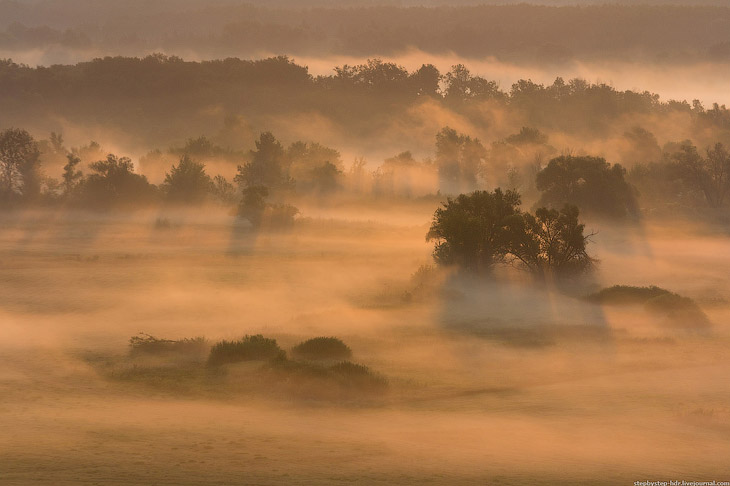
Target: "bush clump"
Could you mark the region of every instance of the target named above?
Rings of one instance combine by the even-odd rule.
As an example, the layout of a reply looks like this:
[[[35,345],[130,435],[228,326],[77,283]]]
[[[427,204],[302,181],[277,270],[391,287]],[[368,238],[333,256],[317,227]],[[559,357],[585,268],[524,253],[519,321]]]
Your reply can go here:
[[[597,303],[611,305],[620,305],[643,304],[649,300],[658,297],[668,295],[672,295],[671,291],[655,286],[642,287],[622,285],[614,285],[589,296],[587,300]]]
[[[335,337],[317,337],[305,341],[292,348],[292,354],[295,358],[310,360],[321,360],[334,359],[343,360],[352,357],[352,350],[341,340]]]
[[[138,335],[131,337],[129,341],[131,356],[152,355],[160,356],[165,355],[189,355],[191,356],[204,354],[208,347],[208,341],[203,337],[186,338],[178,340],[161,339],[145,333],[139,333]]]
[[[707,316],[692,299],[672,293],[669,293],[664,295],[660,295],[649,300],[645,303],[645,308],[649,311],[665,318],[668,324],[673,326],[680,327],[705,328],[710,326],[710,322]]]
[[[338,380],[341,384],[356,388],[365,389],[384,389],[388,383],[386,378],[379,374],[372,371],[367,366],[354,363],[348,361],[344,361],[331,366],[329,370]]]
[[[656,286],[640,287],[617,285],[602,290],[587,297],[589,301],[602,304],[613,305],[643,305],[646,311],[656,316],[663,318],[665,324],[676,327],[697,328],[705,328],[710,326],[709,318],[691,298],[685,297]]]
[[[230,363],[234,363],[243,361],[281,359],[285,358],[285,353],[279,346],[275,339],[267,338],[260,334],[251,336],[247,335],[242,339],[237,341],[230,341],[224,340],[217,343],[211,348],[210,354],[208,360],[208,364],[215,366]]]

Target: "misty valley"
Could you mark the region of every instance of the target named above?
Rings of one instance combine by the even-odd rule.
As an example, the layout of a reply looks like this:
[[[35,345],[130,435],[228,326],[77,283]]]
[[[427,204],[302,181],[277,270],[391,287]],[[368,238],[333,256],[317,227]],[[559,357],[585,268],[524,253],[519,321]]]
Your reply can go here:
[[[16,23],[0,21],[0,53],[26,61],[0,60],[0,484],[272,485],[276,484],[615,485],[654,481],[730,481],[730,112],[706,81],[654,93],[647,87],[618,88],[589,69],[621,61],[626,69],[722,73],[726,66],[725,6],[415,6],[249,5],[158,2],[119,20],[135,34],[122,49],[118,30],[101,31],[118,13],[116,7],[68,2],[68,18],[56,12],[58,1],[0,2],[0,12]],[[687,32],[664,45],[641,35],[637,22],[648,11],[647,30],[662,37],[661,24],[687,19]],[[608,53],[606,32],[595,26],[602,14],[631,38]],[[477,25],[518,25],[522,18],[543,29],[534,35],[478,30]],[[543,36],[576,19],[594,27],[544,41]],[[408,18],[434,30],[434,39],[406,28]],[[588,74],[572,77],[570,63],[582,63]],[[515,77],[533,69],[552,77]],[[151,28],[167,16],[171,26]]]

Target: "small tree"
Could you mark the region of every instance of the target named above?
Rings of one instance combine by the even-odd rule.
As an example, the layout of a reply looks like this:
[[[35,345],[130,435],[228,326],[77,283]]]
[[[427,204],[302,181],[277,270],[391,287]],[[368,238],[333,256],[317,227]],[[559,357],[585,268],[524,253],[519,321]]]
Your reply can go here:
[[[204,201],[212,189],[212,179],[206,174],[204,164],[193,161],[186,153],[181,158],[177,166],[173,165],[169,173],[167,173],[161,188],[169,201],[177,203],[194,204],[200,203]]]
[[[264,186],[249,186],[242,191],[242,198],[238,206],[237,216],[247,220],[255,227],[259,227],[262,221],[264,212],[267,206],[266,202],[266,198],[269,194],[268,189]]]
[[[426,237],[427,241],[436,240],[435,248],[433,254],[436,262],[443,265],[454,264],[471,271],[480,272],[489,271],[495,263],[503,262],[510,249],[515,227],[520,224],[520,197],[518,193],[510,190],[504,193],[498,188],[494,192],[478,191],[468,194],[461,194],[456,199],[448,198],[444,207],[436,209],[430,229]]]
[[[81,161],[80,157],[74,153],[69,153],[67,156],[67,163],[63,168],[63,180],[62,184],[64,195],[68,196],[73,193],[80,183],[83,176],[81,171],[76,168]]]

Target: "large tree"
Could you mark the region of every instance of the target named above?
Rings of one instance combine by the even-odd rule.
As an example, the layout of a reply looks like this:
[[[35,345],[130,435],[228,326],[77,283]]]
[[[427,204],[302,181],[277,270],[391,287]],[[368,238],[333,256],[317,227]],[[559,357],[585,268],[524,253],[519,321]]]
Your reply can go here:
[[[510,249],[515,227],[519,225],[521,218],[519,209],[520,197],[516,191],[503,192],[499,188],[492,192],[484,191],[476,191],[469,194],[462,194],[454,199],[448,198],[444,205],[436,210],[430,229],[426,237],[427,241],[435,240],[434,258],[440,264],[448,265],[453,264],[468,270],[481,273],[489,271],[496,263],[503,262]]]
[[[453,265],[471,272],[488,273],[496,264],[517,262],[521,268],[542,279],[553,277],[562,277],[582,272],[590,268],[594,260],[587,254],[586,247],[590,235],[584,235],[584,225],[578,222],[579,211],[577,207],[567,205],[561,211],[545,208],[538,209],[535,214],[520,212],[520,195],[514,191],[503,192],[499,187],[494,192],[480,191],[460,195],[454,199],[449,198],[444,206],[435,212],[427,240],[436,240],[433,257],[441,265]]]
[[[561,208],[566,204],[576,205],[585,212],[606,217],[621,218],[638,214],[637,192],[635,188],[625,180],[625,169],[619,164],[610,165],[604,158],[588,156],[567,156],[554,157],[536,176],[536,186],[542,193],[537,205],[552,208]]]

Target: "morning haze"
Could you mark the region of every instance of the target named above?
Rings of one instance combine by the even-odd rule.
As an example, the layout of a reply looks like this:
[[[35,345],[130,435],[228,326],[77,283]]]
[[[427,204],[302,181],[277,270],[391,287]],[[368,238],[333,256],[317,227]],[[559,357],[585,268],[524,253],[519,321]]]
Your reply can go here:
[[[725,2],[493,2],[319,2],[0,0],[0,428],[0,484],[211,484],[531,484],[616,485],[650,481],[728,481],[730,422],[727,351],[730,338],[730,118],[727,81],[730,70],[730,6]]]

